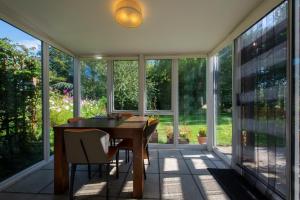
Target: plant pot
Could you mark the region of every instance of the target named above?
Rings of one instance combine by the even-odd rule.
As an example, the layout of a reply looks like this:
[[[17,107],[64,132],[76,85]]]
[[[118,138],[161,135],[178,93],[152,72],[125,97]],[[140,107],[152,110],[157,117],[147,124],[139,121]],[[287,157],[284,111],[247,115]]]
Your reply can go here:
[[[206,138],[208,137],[198,136],[198,143],[201,144],[205,144],[206,142]]]
[[[189,144],[189,139],[185,138],[179,138],[179,139],[178,143],[181,144]]]
[[[167,136],[167,144],[173,144],[174,143],[173,136]]]

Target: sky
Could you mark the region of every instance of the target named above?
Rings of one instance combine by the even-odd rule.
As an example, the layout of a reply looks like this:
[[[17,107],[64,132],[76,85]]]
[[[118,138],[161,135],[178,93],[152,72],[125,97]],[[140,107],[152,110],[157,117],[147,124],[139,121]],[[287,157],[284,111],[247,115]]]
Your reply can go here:
[[[0,21],[0,38],[6,38],[10,39],[13,43],[23,45],[28,48],[36,47],[35,48],[36,50],[34,51],[39,51],[41,48],[41,41],[24,32],[20,30],[1,20]]]

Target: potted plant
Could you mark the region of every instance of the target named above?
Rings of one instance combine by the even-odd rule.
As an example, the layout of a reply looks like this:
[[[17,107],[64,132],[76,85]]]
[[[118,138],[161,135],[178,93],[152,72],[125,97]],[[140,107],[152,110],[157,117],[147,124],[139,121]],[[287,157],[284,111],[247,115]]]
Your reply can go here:
[[[206,142],[207,134],[206,133],[206,129],[204,128],[200,128],[198,134],[198,143],[201,144],[205,144]]]
[[[167,143],[171,144],[172,142],[173,144],[173,127],[171,126],[167,126],[166,129],[165,128],[167,135],[166,133],[167,137]]]
[[[190,138],[189,136],[191,131],[189,127],[186,125],[182,125],[184,126],[180,127],[179,134],[179,144],[189,144],[189,138]]]

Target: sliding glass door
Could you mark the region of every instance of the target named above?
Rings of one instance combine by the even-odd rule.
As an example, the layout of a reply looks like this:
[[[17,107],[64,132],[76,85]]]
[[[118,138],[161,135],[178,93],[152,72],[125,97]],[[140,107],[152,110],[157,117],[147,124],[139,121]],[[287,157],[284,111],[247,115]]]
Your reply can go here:
[[[241,138],[239,144],[241,151],[241,165],[245,172],[250,175],[259,180],[271,190],[284,197],[287,195],[287,176],[286,172],[287,158],[286,135],[287,113],[287,9],[287,2],[284,2],[239,37],[236,41],[237,71],[237,84],[240,90],[237,96],[237,103],[239,107],[240,113],[238,121],[240,127],[238,131]]]
[[[150,142],[152,143],[169,144],[174,144],[174,131],[172,107],[172,100],[171,102],[172,94],[172,59],[150,59],[145,61],[146,86],[146,104],[147,114],[150,116],[158,117],[160,121],[157,130],[153,135]]]
[[[185,143],[190,144],[205,144],[206,142],[207,131],[206,114],[206,62],[206,58],[183,58],[179,59],[178,66],[178,86],[179,97],[178,95],[179,103],[179,139],[178,143],[181,144]],[[205,138],[202,141],[201,138]]]
[[[215,122],[216,123],[215,130],[215,146],[221,153],[225,155],[230,159],[232,152],[232,63],[233,46],[231,43],[230,45],[221,50],[216,56],[217,60],[214,73],[214,84],[215,106],[216,111]]]

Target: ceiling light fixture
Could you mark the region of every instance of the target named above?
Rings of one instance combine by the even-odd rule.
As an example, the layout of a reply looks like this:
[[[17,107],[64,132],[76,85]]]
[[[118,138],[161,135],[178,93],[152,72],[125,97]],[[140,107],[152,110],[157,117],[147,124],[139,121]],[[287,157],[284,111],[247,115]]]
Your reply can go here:
[[[136,0],[120,0],[116,5],[115,14],[115,18],[117,22],[123,26],[130,28],[135,28],[137,27],[142,23],[143,19],[141,8],[139,4]]]

